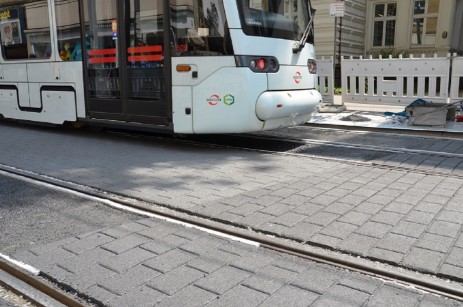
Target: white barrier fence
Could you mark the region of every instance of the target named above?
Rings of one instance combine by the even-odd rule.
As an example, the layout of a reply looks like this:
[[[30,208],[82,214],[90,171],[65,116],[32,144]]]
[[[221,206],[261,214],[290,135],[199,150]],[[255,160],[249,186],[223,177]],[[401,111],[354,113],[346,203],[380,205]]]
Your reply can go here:
[[[323,58],[317,60],[317,67],[319,90],[322,96],[324,102],[332,103],[334,101],[333,97],[334,95],[334,70],[333,57],[327,59]]]
[[[436,56],[428,58],[424,57],[418,58],[395,58],[375,59],[371,58],[361,59],[346,58],[341,60],[341,75],[342,97],[343,102],[362,102],[368,104],[381,103],[379,104],[407,105],[419,98],[435,102],[453,102],[463,100],[462,90],[463,86],[463,57],[453,57],[449,56],[440,58]],[[324,59],[318,60],[319,86],[325,102],[333,102],[334,89],[333,82],[334,78],[333,59]]]

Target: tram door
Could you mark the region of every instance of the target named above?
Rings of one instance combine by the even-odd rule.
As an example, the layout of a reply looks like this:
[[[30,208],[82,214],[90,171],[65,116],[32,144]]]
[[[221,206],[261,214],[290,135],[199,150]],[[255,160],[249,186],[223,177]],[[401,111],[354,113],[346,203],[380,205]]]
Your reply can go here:
[[[87,85],[87,105],[90,117],[94,118],[109,119],[164,125],[168,125],[170,115],[166,97],[164,47],[164,21],[162,0],[85,0],[84,5],[87,59],[86,63]]]

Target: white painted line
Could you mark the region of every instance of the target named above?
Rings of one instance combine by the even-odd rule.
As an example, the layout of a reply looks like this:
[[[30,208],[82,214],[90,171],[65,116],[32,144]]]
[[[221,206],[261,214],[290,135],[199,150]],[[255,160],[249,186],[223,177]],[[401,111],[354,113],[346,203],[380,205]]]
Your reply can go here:
[[[193,228],[210,234],[228,239],[257,247],[259,247],[260,243],[251,240],[240,238],[235,236],[222,233],[218,231],[208,229],[203,227],[173,219],[127,206],[113,201],[90,195],[63,187],[57,186],[52,184],[10,173],[0,170],[0,173],[9,176],[37,185],[63,192],[83,198],[101,203],[117,209],[147,217],[154,218],[189,228]],[[76,185],[75,183],[58,180],[71,185]],[[93,188],[80,185],[78,185],[84,188],[92,189]],[[46,177],[38,174],[34,174],[35,176]]]
[[[6,255],[0,253],[0,258],[2,258],[8,262],[14,264],[14,265],[19,267],[36,276],[37,276],[40,274],[40,270],[37,269],[31,266],[20,261],[14,259]]]

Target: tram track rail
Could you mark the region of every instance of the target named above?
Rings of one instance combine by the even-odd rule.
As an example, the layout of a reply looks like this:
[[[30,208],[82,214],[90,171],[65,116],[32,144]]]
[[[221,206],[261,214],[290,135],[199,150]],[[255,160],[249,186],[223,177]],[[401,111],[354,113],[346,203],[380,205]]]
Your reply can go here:
[[[293,138],[274,136],[265,136],[252,134],[244,135],[232,135],[218,136],[214,135],[202,136],[195,136],[191,138],[174,138],[165,136],[153,135],[130,131],[108,130],[108,133],[151,140],[176,142],[199,146],[207,146],[242,150],[255,151],[266,153],[310,158],[356,165],[374,166],[383,169],[388,169],[400,171],[411,171],[428,175],[448,176],[454,178],[463,178],[463,173],[441,171],[437,169],[421,168],[417,166],[394,165],[386,163],[382,163],[379,159],[361,159],[339,157],[337,152],[334,156],[328,156],[320,154],[311,154],[307,148],[308,146],[320,148],[334,148],[338,151],[341,150],[352,151],[354,156],[356,152],[370,153],[384,155],[405,154],[413,156],[420,155],[430,157],[461,159],[463,163],[463,154],[451,152],[439,151],[401,147],[391,147],[342,142],[329,141],[301,138]]]
[[[4,257],[4,255],[0,255],[0,268],[0,285],[1,285],[18,296],[22,297],[26,301],[35,306],[45,306],[43,307],[56,306],[82,307],[86,306],[79,300],[62,290],[58,289],[39,277],[39,271],[34,269],[30,270],[25,269],[18,264],[18,262],[8,257]]]
[[[463,302],[463,283],[459,281],[452,281],[440,277],[413,271],[403,267],[359,257],[333,250],[326,249],[301,242],[294,239],[283,237],[268,233],[264,233],[251,228],[215,220],[189,212],[171,208],[165,205],[128,197],[62,180],[55,178],[0,164],[0,172],[34,182],[36,184],[49,186],[88,198],[119,209],[129,211],[147,217],[158,218],[190,227],[194,227],[216,235],[292,255],[320,263],[326,264],[392,282]],[[70,306],[83,306],[75,304]]]

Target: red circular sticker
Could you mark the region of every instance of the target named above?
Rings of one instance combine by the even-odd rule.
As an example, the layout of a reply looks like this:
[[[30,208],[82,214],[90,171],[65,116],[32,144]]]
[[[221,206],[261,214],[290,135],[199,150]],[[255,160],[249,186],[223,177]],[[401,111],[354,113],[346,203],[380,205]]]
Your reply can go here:
[[[300,72],[298,70],[298,73],[297,71],[293,77],[294,82],[297,84],[299,84],[301,82],[302,78],[302,76]]]

